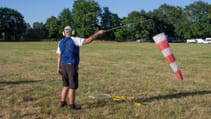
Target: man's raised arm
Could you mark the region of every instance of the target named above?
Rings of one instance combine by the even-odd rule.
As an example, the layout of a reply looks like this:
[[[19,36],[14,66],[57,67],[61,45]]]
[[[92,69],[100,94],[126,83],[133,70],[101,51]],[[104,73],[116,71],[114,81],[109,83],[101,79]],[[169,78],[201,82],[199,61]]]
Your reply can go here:
[[[105,30],[100,30],[98,31],[89,37],[84,40],[83,44],[88,44],[92,42],[94,40],[100,35],[104,34],[105,32]]]

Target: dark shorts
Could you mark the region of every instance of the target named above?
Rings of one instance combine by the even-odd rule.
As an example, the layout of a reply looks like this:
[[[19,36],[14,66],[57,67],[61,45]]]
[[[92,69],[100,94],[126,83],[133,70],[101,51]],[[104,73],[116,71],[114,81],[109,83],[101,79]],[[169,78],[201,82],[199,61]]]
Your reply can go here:
[[[78,65],[68,64],[62,64],[62,74],[63,86],[68,87],[72,89],[77,89],[78,87]]]

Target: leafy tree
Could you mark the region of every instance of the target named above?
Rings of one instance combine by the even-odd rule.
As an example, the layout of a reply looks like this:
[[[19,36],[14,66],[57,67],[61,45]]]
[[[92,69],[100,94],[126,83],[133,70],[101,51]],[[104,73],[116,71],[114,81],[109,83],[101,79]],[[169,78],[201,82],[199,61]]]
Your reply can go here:
[[[111,27],[112,22],[110,21],[112,20],[111,17],[112,17],[112,13],[110,12],[108,7],[104,7],[101,15],[101,28],[104,29],[110,29]]]
[[[34,22],[33,24],[33,28],[36,29],[43,29],[44,26],[42,22]]]
[[[111,28],[118,26],[122,25],[121,24],[121,20],[118,15],[119,14],[116,14],[112,13],[111,16]]]
[[[59,32],[59,26],[60,28],[58,21],[56,17],[52,16],[51,17],[47,19],[45,26],[45,27],[48,32],[48,37],[51,38],[59,38],[60,33]]]
[[[33,26],[32,28],[29,23],[26,24],[27,28],[26,26],[26,30],[23,36],[22,37],[23,39],[21,40],[32,41],[37,41],[42,40],[47,38],[48,34],[47,35],[47,30],[45,28],[44,24],[41,22],[35,22],[34,21]]]
[[[114,27],[120,26],[120,21],[121,23],[120,19],[117,14],[111,13],[108,7],[104,7],[103,10],[102,14],[101,15],[101,29],[106,29],[104,30],[110,29]],[[106,33],[106,35],[104,35],[103,39],[115,39],[115,36],[113,31]]]
[[[141,32],[140,34],[141,30],[141,26],[140,28],[139,25],[135,24],[136,25],[132,26],[125,27],[127,31],[127,35],[128,33],[127,38],[127,39],[132,40],[138,39],[136,38],[138,37],[140,38],[141,36]],[[134,11],[130,13],[127,18],[123,20],[124,23],[122,24],[134,23],[141,22],[141,19],[140,12]]]
[[[59,32],[62,33],[64,29],[65,26],[70,25],[72,28],[73,23],[72,18],[72,14],[69,8],[67,8],[63,10],[60,14],[58,18],[58,19],[60,23],[60,27]]]
[[[134,28],[139,29],[135,31],[135,39],[144,38],[142,39],[148,40],[152,40],[148,38],[151,37],[153,33],[154,23],[153,25],[153,20],[150,16],[149,14],[142,10],[143,11],[138,12],[140,13],[136,15],[140,15],[139,16],[139,18],[138,22],[139,22],[136,26],[136,27]],[[137,17],[138,17],[138,16],[135,16]],[[138,19],[138,18],[135,18],[137,19]]]
[[[26,29],[23,35],[21,40],[26,40],[27,41],[34,40],[35,35],[34,34],[33,29],[29,23],[26,23]]]
[[[122,41],[127,40],[136,40],[141,38],[148,39],[148,38],[151,34],[151,32],[153,28],[153,22],[150,18],[148,14],[144,11],[139,11],[141,12],[136,11],[132,11],[134,12],[129,13],[128,17],[122,19],[122,25],[128,24],[127,25],[127,26],[120,29],[115,32],[115,35],[118,41],[122,39]]]
[[[0,8],[0,39],[7,40],[19,40],[21,36],[24,32],[26,28],[26,24],[24,20],[24,17],[17,11],[13,9],[7,8]]]
[[[167,35],[175,37],[179,37],[184,34],[180,31],[184,31],[183,28],[183,24],[187,21],[184,13],[182,9],[182,8],[169,5],[165,4],[164,4],[162,5],[158,8],[158,9],[153,12],[154,13],[154,17],[155,15],[161,23],[162,21],[167,27],[162,29]]]
[[[121,20],[117,14],[112,13],[111,16],[111,28],[113,28],[121,25]],[[110,37],[110,38],[115,40],[116,39],[115,34],[115,30],[111,32]]]
[[[206,37],[211,35],[211,24],[210,26],[211,20],[211,12],[210,14],[211,9],[211,5],[210,5],[207,3],[201,1],[197,1],[185,7],[185,12],[187,16],[188,22],[189,23],[185,26],[188,30],[185,33],[185,37],[188,38]]]
[[[47,34],[48,36],[47,31],[43,23],[41,22],[34,22],[33,25],[33,29],[34,35],[35,33],[34,39],[38,39],[39,40],[47,38]]]
[[[93,0],[76,0],[74,3],[72,12],[73,14],[73,28],[76,28],[76,32],[77,32],[79,36],[83,37],[87,37],[88,36],[97,30],[99,28],[95,25],[98,24],[99,24],[99,19],[98,19],[100,15],[101,10],[98,3]]]

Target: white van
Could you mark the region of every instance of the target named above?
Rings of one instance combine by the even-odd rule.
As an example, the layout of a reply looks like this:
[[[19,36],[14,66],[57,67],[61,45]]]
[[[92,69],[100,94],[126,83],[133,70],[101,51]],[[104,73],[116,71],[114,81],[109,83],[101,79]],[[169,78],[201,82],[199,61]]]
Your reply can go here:
[[[186,43],[190,44],[188,43],[196,43],[198,42],[194,39],[187,39],[186,42]]]
[[[196,39],[197,43],[203,44],[207,44],[209,43],[205,40],[201,39]]]
[[[206,42],[211,43],[211,38],[206,38],[205,41],[208,41]]]

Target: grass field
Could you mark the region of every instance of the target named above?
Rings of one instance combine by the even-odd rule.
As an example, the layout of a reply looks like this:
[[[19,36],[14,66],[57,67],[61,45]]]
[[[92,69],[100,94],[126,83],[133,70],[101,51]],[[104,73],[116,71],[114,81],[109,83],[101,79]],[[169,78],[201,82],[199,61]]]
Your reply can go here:
[[[163,57],[155,44],[151,43],[146,43],[140,44],[133,42],[120,43],[112,42],[103,42],[95,41],[94,43],[81,47],[81,60],[79,74],[80,80],[79,88],[77,92],[77,104],[82,105],[83,109],[79,111],[69,110],[68,106],[63,109],[59,108],[60,94],[62,83],[59,76],[56,72],[57,65],[56,62],[56,52],[57,42],[0,42],[0,118],[5,119],[84,119],[102,119],[106,118],[111,119],[211,119],[211,45],[205,44],[170,44],[176,58],[177,62],[181,69],[184,77],[184,81],[179,81]],[[88,97],[97,94],[109,94],[113,96],[131,96],[135,98],[130,100],[114,101],[107,99],[92,99]],[[142,104],[137,107],[134,102]]]

